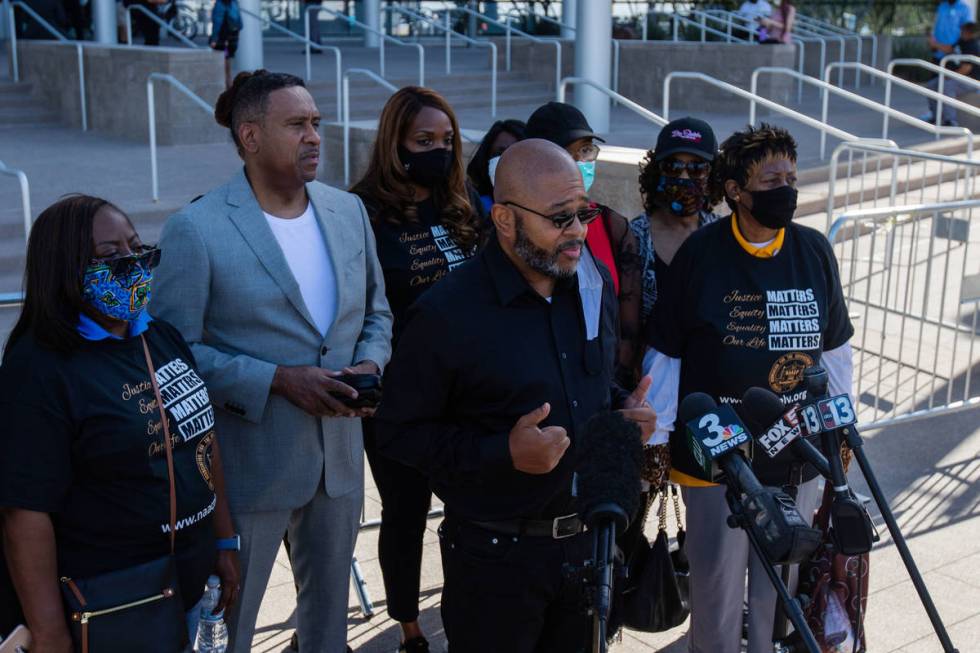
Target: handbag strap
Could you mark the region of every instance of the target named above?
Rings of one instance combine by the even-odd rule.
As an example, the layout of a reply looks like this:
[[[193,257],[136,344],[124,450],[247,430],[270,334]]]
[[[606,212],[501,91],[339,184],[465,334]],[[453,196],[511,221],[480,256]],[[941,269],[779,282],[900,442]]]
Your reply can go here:
[[[658,514],[659,518],[659,523],[658,527],[660,532],[667,533],[667,504],[668,492],[665,486],[660,492],[660,502]]]
[[[172,555],[175,550],[176,522],[176,495],[174,471],[172,443],[169,426],[149,349],[144,336],[140,335],[141,341],[152,386],[161,416],[168,473],[169,486],[170,532],[170,551]]]
[[[673,504],[676,522],[679,531],[684,531],[684,523],[681,516],[679,492],[677,484],[670,484]]]

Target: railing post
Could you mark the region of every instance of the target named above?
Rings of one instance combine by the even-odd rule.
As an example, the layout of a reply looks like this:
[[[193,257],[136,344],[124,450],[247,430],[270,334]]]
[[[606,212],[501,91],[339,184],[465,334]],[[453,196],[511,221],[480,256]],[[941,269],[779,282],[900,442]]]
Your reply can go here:
[[[81,44],[75,44],[77,54],[79,81],[80,105],[81,125],[82,131],[88,131],[88,126],[86,99],[85,81],[84,66],[84,54]]]
[[[127,45],[133,45],[132,15],[132,7],[127,7],[125,13],[126,23]]]
[[[827,88],[822,88],[822,106],[821,121],[825,126],[827,123],[829,104],[829,92]],[[820,157],[822,161],[825,157],[826,141],[827,136],[826,131],[821,130],[820,135]]]
[[[386,40],[384,36],[379,37],[379,56],[380,60],[379,64],[380,70],[380,74],[382,78],[386,78],[385,67],[385,42]],[[346,84],[350,82],[345,82]]]
[[[756,108],[755,95],[757,95],[757,86],[759,70],[754,70],[751,76],[750,91],[753,96],[750,100],[749,117],[748,122],[750,126],[754,126],[756,121]]]
[[[496,44],[488,42],[491,48],[491,71],[492,75],[491,80],[491,117],[496,119],[497,113],[497,71],[498,61],[497,63],[498,54]]]
[[[668,74],[665,78],[663,84],[663,109],[662,114],[663,118],[669,121],[670,90],[670,82],[672,78],[672,74]]]
[[[643,14],[642,19],[642,24],[641,28],[642,34],[642,40],[647,42],[648,38],[648,25],[650,13],[648,8],[647,12]]]
[[[344,76],[343,81],[343,156],[344,184],[345,188],[350,187],[350,155],[349,151],[350,131],[349,87],[349,76]]]
[[[673,41],[676,42],[678,41],[678,18],[675,13],[672,17],[672,29]]]
[[[937,128],[942,126],[942,121],[943,101],[941,96],[937,101],[935,121]],[[944,88],[945,76],[945,72],[939,72],[937,90],[942,97]],[[936,135],[937,141],[939,138],[939,134]]]
[[[511,63],[511,27],[508,21],[506,31],[506,70],[510,72],[512,68]]]
[[[149,137],[151,164],[152,198],[155,203],[159,201],[157,157],[156,131],[155,124],[155,106],[153,80],[152,75],[147,79],[147,100]]]
[[[884,103],[886,107],[890,108],[891,90],[892,86],[890,77],[886,79],[885,90]],[[889,122],[889,117],[886,112],[883,118],[882,135],[883,139],[887,138]]]
[[[445,37],[446,57],[445,61],[446,71],[446,75],[451,75],[451,40],[450,17],[449,11],[445,13],[445,24],[446,32]]]
[[[316,9],[315,5],[313,7],[306,7],[304,10],[304,36],[306,40],[304,45],[305,49],[306,82],[311,80],[311,62],[310,39],[310,12]]]
[[[11,62],[13,73],[13,82],[20,82],[17,46],[17,35],[14,6],[9,0],[3,0],[7,11],[7,16],[8,26],[10,31],[9,38]]]

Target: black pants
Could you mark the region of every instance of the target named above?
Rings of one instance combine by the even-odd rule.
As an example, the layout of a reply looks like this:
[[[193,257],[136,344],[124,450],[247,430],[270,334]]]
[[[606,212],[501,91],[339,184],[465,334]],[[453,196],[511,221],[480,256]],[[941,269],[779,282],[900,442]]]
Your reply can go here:
[[[132,12],[133,29],[144,36],[144,44],[148,46],[159,46],[161,26],[141,11]],[[137,2],[143,7],[156,15],[155,6],[145,2]]]
[[[365,448],[370,467],[382,500],[382,512],[379,539],[379,559],[385,588],[388,616],[399,622],[412,622],[418,620],[421,565],[423,552],[423,538],[432,497],[427,478],[415,469],[379,454],[375,441],[373,419],[363,419]]]
[[[591,619],[585,615],[581,583],[563,573],[566,562],[578,566],[592,556],[592,539],[589,532],[558,540],[547,537],[517,537],[491,532],[448,516],[439,529],[444,576],[442,600],[442,618],[451,653],[581,653],[590,646]]]

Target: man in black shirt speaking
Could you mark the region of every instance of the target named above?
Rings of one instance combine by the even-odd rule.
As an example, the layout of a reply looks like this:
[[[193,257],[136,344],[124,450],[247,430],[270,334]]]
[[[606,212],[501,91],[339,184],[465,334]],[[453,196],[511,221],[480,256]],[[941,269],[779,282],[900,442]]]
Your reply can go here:
[[[589,638],[589,620],[581,613],[579,584],[562,574],[563,563],[581,564],[591,553],[591,542],[572,506],[573,473],[578,463],[582,425],[597,412],[618,408],[640,425],[645,440],[652,432],[657,418],[644,400],[650,381],[646,378],[631,395],[613,385],[613,365],[617,342],[617,305],[609,273],[602,267],[602,299],[599,311],[584,310],[575,273],[589,224],[599,213],[590,208],[577,165],[562,148],[533,138],[514,145],[505,152],[496,171],[495,202],[491,214],[495,229],[484,251],[425,293],[410,310],[399,347],[385,377],[385,396],[377,416],[377,438],[382,453],[418,468],[429,477],[435,493],[446,503],[446,518],[440,528],[444,576],[442,616],[451,652],[566,653],[582,650]]]

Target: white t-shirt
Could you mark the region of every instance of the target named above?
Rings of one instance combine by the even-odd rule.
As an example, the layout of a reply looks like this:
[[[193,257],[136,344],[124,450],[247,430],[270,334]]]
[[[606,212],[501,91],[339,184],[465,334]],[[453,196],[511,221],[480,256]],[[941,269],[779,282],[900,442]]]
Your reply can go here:
[[[760,0],[753,2],[746,0],[739,8],[738,13],[747,19],[754,20],[760,17],[769,18],[772,12],[771,6],[767,0]]]
[[[303,300],[321,335],[325,335],[336,317],[338,300],[337,282],[331,258],[311,204],[308,204],[303,214],[296,218],[286,219],[263,213],[300,288]]]

